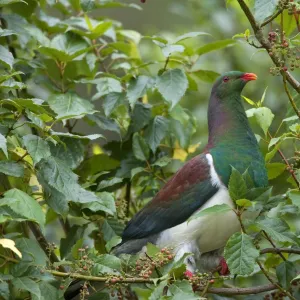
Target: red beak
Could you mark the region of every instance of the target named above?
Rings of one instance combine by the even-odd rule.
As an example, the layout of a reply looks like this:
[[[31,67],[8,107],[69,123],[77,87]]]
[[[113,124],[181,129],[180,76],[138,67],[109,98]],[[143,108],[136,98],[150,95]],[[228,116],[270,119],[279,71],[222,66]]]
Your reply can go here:
[[[241,76],[241,80],[242,79],[245,81],[250,81],[255,80],[257,79],[257,75],[253,73],[245,73]]]

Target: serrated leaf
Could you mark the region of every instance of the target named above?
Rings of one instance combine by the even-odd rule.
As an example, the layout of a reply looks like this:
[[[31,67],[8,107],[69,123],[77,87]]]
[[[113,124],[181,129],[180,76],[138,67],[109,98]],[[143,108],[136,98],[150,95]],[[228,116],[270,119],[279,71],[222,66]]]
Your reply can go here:
[[[199,48],[195,51],[198,55],[202,55],[209,52],[224,48],[228,46],[230,46],[236,43],[236,41],[232,39],[233,40],[230,39],[226,40],[221,40],[207,44],[206,45]]]
[[[43,300],[50,300],[59,299],[58,290],[52,285],[51,284],[44,281],[41,281],[39,284],[40,292],[41,290],[41,295]]]
[[[38,51],[52,58],[63,62],[67,62],[71,61],[82,54],[90,50],[90,48],[88,44],[83,38],[78,35],[71,32],[66,32],[68,33],[56,35],[50,43],[50,46],[43,46],[37,49]]]
[[[100,98],[101,97],[114,92],[121,93],[122,91],[122,86],[119,80],[109,77],[103,77],[96,79],[90,83],[96,83],[97,92],[92,98],[93,101]]]
[[[53,111],[57,114],[57,118],[61,119],[76,118],[81,118],[87,114],[92,114],[95,112],[93,104],[74,93],[67,93],[65,94],[54,94],[49,97],[47,101]]]
[[[18,278],[14,278],[12,281],[12,285],[17,289],[30,292],[31,295],[37,297],[37,299],[40,299],[41,297],[41,293],[39,287],[39,286],[36,282],[32,280],[28,277],[20,277]]]
[[[125,102],[126,98],[125,93],[122,93],[114,92],[105,96],[104,100],[103,105],[104,112],[106,116],[110,116],[110,115],[117,107]]]
[[[51,156],[50,149],[48,143],[38,136],[29,134],[23,137],[24,144],[27,149],[28,153],[29,153],[33,160],[34,164],[37,164],[42,158],[46,158]]]
[[[227,212],[232,211],[232,207],[226,204],[221,204],[219,205],[215,205],[199,211],[200,212],[196,212],[190,219],[190,220],[197,219],[197,218],[209,215],[216,214],[223,214]]]
[[[179,101],[184,95],[188,87],[188,81],[186,76],[184,72],[180,69],[170,69],[165,72],[161,75],[157,77],[157,82],[156,82],[158,90],[166,101],[171,104],[171,108],[173,108]]]
[[[24,166],[20,163],[18,163],[14,161],[0,161],[0,173],[7,174],[5,175],[16,177],[23,177],[24,175]]]
[[[139,160],[144,161],[148,160],[150,152],[149,154],[149,148],[144,139],[144,138],[137,133],[136,132],[133,136],[132,145],[133,153],[135,157]]]
[[[86,201],[89,203],[83,204],[82,208],[87,208],[94,212],[104,211],[112,215],[116,212],[115,202],[114,198],[111,193],[105,192],[100,192],[102,193],[97,193],[97,199],[93,201]]]
[[[78,167],[83,160],[84,158],[84,146],[83,142],[79,139],[77,139],[66,137],[62,137],[61,139],[63,143],[64,144],[60,143],[54,146],[51,142],[51,146],[49,150],[49,156],[43,158],[47,158],[51,155],[62,160],[63,161],[72,169],[74,169]],[[51,153],[50,154],[50,150],[51,148]]]
[[[229,180],[229,184],[228,187],[230,196],[232,200],[236,200],[244,198],[245,195],[247,191],[247,186],[242,175],[234,168],[232,168],[232,172]]]
[[[279,0],[256,0],[255,3],[254,10],[255,8],[255,14],[254,14],[257,21],[260,22],[264,21],[267,17],[271,16],[275,11],[279,2]]]
[[[293,279],[297,274],[297,269],[294,263],[289,261],[283,261],[281,264],[276,267],[276,274],[279,281],[279,282],[283,288],[288,289],[290,288],[290,284]]]
[[[172,160],[173,159],[167,156],[164,156],[160,158],[153,163],[152,166],[156,166],[163,167],[167,166]]]
[[[270,237],[273,240],[280,242],[284,242],[295,243],[293,239],[294,236],[290,228],[286,222],[282,219],[276,218],[264,218],[256,223],[256,224],[260,229],[265,231]]]
[[[7,248],[14,252],[15,254],[21,258],[22,258],[22,253],[16,248],[15,243],[13,240],[4,238],[2,239],[0,239],[0,244],[2,247]]]
[[[14,62],[14,58],[11,52],[4,47],[5,46],[0,45],[0,63],[2,63],[2,64],[10,69],[12,69]]]
[[[154,82],[153,78],[146,76],[142,75],[138,77],[131,80],[128,87],[127,92],[127,97],[132,108],[133,108],[137,100],[141,97],[145,95],[148,89],[152,88],[155,82]]]
[[[290,191],[288,194],[289,197],[292,201],[292,203],[300,208],[300,191],[292,190],[294,191]]]
[[[169,123],[169,121],[165,118],[161,116],[156,116],[151,123],[147,128],[145,132],[145,138],[152,151],[155,152],[157,147],[161,141],[166,135],[168,131]]]
[[[7,144],[6,137],[0,133],[0,150],[1,148],[3,152],[8,159]]]
[[[268,179],[270,180],[275,178],[282,174],[286,169],[286,165],[282,163],[267,163],[266,166],[268,175]]]
[[[37,202],[37,201],[22,191],[15,188],[4,193],[4,198],[0,201],[0,206],[7,206],[15,212],[20,215],[27,219],[37,222],[39,225],[44,226],[45,222],[45,216],[40,205]]]
[[[4,281],[3,281],[1,282],[0,283],[0,295],[4,298],[2,299],[7,300],[11,299],[10,296],[10,292],[8,283]]]
[[[257,123],[261,128],[266,136],[267,134],[267,132],[271,124],[274,117],[274,115],[270,109],[266,107],[261,107],[257,108],[253,108],[246,111],[248,118],[254,117]]]
[[[244,233],[240,233],[238,232],[231,236],[226,245],[224,255],[227,263],[229,267],[230,273],[236,275],[247,275],[251,274],[254,270],[254,265],[255,267],[256,260],[259,256],[259,251],[255,247],[251,238],[251,237]]]

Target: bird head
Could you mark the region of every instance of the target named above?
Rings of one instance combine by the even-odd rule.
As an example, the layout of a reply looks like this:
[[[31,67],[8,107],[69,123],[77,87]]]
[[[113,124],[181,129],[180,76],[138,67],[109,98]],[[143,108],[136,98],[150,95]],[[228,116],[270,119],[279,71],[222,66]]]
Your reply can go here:
[[[218,78],[215,83],[213,87],[212,92],[216,94],[219,98],[223,98],[237,93],[240,94],[245,86],[249,81],[256,80],[258,76],[253,73],[246,73],[238,71],[231,71],[225,73]]]

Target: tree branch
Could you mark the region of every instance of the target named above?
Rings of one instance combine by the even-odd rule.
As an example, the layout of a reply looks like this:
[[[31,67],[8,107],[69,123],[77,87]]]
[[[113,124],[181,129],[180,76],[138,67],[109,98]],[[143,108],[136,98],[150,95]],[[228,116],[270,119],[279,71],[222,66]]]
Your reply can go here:
[[[300,249],[288,248],[265,248],[260,251],[260,254],[273,253],[279,254],[280,253],[285,253],[296,254],[300,255]]]
[[[33,222],[28,222],[31,230],[37,241],[42,249],[46,254],[48,256],[51,263],[58,262],[60,261],[54,252],[50,250],[49,245],[45,237],[41,231],[38,225]],[[59,266],[59,270],[63,272],[66,272],[65,268],[63,266]]]
[[[241,8],[244,12],[249,21],[254,32],[255,36],[260,43],[263,47],[263,48],[267,50],[268,54],[270,52],[272,48],[270,42],[264,37],[263,33],[262,28],[256,21],[251,11],[247,5],[244,1],[245,0],[237,0]],[[300,82],[299,82],[292,76],[290,72],[282,70],[280,71],[282,75],[286,74],[286,79],[295,90],[299,93],[300,93]],[[281,67],[280,59],[281,58],[274,54],[270,57],[274,63],[277,67]]]
[[[242,288],[237,287],[225,288],[208,288],[207,293],[217,294],[236,295],[243,295],[256,294],[277,289],[276,285],[272,284],[264,285],[254,287]],[[93,282],[105,282],[109,281],[112,277],[103,277],[91,276],[74,273],[68,273],[56,271],[46,270],[51,274],[58,277],[78,279]],[[118,280],[113,282],[118,283],[139,283],[156,284],[158,283],[157,279],[147,279],[136,277],[138,278],[128,278],[116,279]],[[205,287],[200,287],[199,290],[201,291],[205,289]]]
[[[278,16],[282,13],[283,9],[279,9],[279,10],[266,20],[267,21],[262,22],[260,26],[261,28],[265,26],[271,22]]]

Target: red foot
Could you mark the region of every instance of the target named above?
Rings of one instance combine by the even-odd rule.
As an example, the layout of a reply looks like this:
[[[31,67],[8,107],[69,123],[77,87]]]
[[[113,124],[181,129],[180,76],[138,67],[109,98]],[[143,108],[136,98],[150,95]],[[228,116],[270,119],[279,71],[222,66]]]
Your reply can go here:
[[[193,277],[193,273],[192,272],[187,270],[187,271],[184,272],[185,277],[189,278]]]
[[[220,261],[221,271],[220,269],[219,274],[225,276],[223,275],[228,275],[230,272],[227,264],[225,259],[222,257]]]

